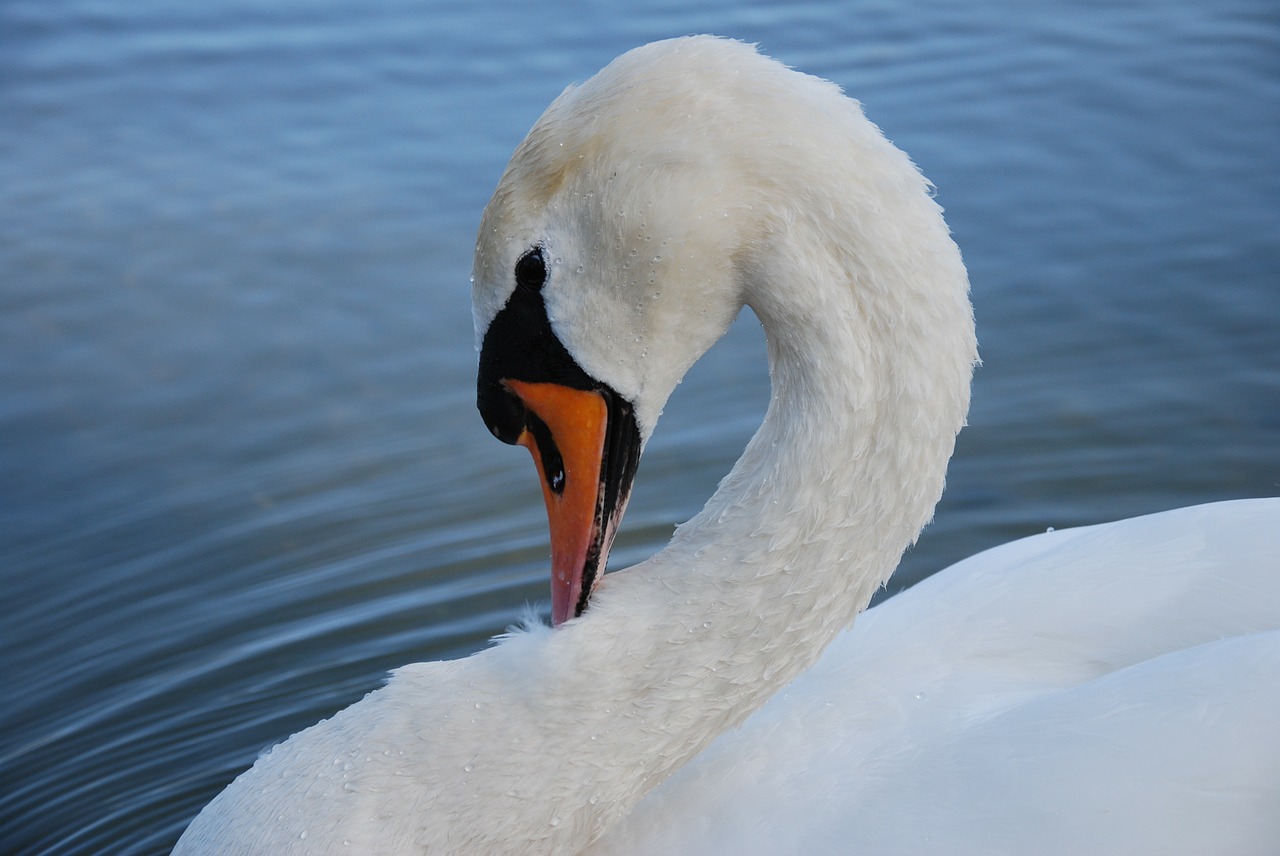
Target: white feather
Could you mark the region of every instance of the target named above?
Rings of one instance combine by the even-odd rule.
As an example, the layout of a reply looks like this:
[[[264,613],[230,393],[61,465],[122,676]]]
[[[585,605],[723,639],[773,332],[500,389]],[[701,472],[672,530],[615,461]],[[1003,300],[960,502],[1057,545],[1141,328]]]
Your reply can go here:
[[[964,267],[924,179],[835,86],[787,69],[741,44],[700,36],[637,48],[554,102],[516,152],[483,218],[476,250],[474,304],[478,339],[511,295],[516,258],[537,243],[551,262],[544,296],[552,328],[577,363],[632,401],[646,440],[676,382],[747,304],[767,331],[774,394],[762,427],[706,507],[653,559],[606,578],[584,615],[555,629],[531,628],[463,661],[409,665],[364,700],[273,749],[206,808],[179,843],[179,853],[320,853],[1261,852],[1280,838],[1280,578],[1280,501],[1236,502],[1025,540],[968,560],[872,610],[847,629],[931,515],[967,404],[976,349]]]

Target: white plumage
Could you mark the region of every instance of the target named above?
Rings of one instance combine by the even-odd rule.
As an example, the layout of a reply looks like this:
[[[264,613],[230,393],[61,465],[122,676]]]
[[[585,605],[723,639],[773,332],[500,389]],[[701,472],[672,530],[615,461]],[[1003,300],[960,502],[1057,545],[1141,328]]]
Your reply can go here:
[[[632,50],[550,107],[515,154],[482,221],[476,252],[474,301],[478,341],[513,298],[517,260],[537,246],[548,266],[540,295],[551,330],[578,367],[631,403],[645,441],[677,381],[746,303],[767,331],[774,396],[762,427],[707,505],[655,558],[605,579],[583,615],[557,628],[516,633],[469,659],[403,667],[382,690],[273,749],[204,810],[178,845],[180,853],[1029,853],[1267,853],[1280,844],[1280,501],[1238,501],[1027,539],[969,559],[854,619],[931,515],[965,410],[976,349],[964,267],[921,175],[834,86],[783,68],[742,44],[695,36]]]
[[[1268,854],[1280,847],[1280,741],[1275,734],[1280,678],[1277,501],[1239,500],[1032,537],[982,553],[935,575],[868,611],[811,667],[736,731],[726,734],[644,801],[609,837],[613,853],[815,853]]]

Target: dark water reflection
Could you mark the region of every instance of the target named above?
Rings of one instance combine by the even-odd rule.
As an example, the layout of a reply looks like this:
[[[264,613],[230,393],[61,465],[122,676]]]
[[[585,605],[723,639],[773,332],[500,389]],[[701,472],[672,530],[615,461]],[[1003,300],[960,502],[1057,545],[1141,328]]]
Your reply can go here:
[[[474,416],[468,274],[475,221],[511,149],[553,95],[635,43],[688,32],[713,31],[757,41],[791,64],[841,82],[932,177],[971,269],[985,363],[939,515],[894,580],[901,586],[978,549],[1027,533],[1228,497],[1280,492],[1280,24],[1269,2],[1033,3],[1011,15],[1001,3],[673,3],[617,8],[570,2],[543,9],[536,33],[518,3],[9,2],[0,8],[0,586],[5,693],[0,715],[0,850],[7,852],[163,852],[195,811],[265,746],[356,699],[404,661],[465,655],[546,595],[545,521],[524,453],[497,446]],[[760,333],[748,316],[679,389],[648,452],[614,564],[633,562],[654,551],[709,493],[759,421],[767,394]]]

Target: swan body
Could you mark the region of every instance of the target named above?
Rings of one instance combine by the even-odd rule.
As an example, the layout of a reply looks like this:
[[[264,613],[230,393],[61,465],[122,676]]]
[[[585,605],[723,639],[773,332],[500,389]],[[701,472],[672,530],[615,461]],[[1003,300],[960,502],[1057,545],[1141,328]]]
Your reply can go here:
[[[1255,853],[1280,840],[1280,590],[1280,501],[1242,501],[1027,539],[968,560],[869,611],[848,629],[932,514],[967,406],[976,349],[965,269],[923,178],[835,86],[784,68],[740,43],[698,36],[639,47],[554,101],[517,150],[481,220],[472,291],[481,364],[477,401],[492,432],[533,452],[553,528],[553,628],[528,628],[465,660],[407,665],[367,698],[272,749],[202,811],[178,844],[177,853],[421,853],[1136,852]],[[761,428],[705,507],[651,560],[599,580],[638,456],[676,382],[747,304],[767,329],[773,396]]]
[[[1276,581],[1280,504],[1274,500],[1237,500],[1027,538],[971,557],[868,610],[829,647],[817,664],[784,688],[739,729],[725,734],[655,791],[609,833],[595,853],[1134,854],[1268,854],[1280,847],[1280,743],[1274,728],[1280,693],[1280,585]]]

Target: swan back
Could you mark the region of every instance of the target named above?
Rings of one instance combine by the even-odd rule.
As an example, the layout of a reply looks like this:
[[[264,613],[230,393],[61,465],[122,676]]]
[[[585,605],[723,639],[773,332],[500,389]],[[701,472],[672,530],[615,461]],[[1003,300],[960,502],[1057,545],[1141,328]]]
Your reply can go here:
[[[1280,499],[1225,502],[1027,538],[972,556],[870,609],[807,670],[735,731],[723,734],[690,766],[678,771],[603,840],[596,853],[727,852],[745,854],[782,852],[1132,854],[1260,854],[1280,840],[1280,733],[1273,726],[1280,704]]]

